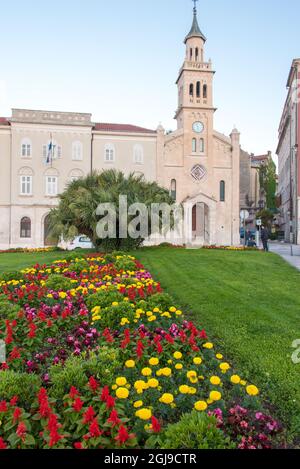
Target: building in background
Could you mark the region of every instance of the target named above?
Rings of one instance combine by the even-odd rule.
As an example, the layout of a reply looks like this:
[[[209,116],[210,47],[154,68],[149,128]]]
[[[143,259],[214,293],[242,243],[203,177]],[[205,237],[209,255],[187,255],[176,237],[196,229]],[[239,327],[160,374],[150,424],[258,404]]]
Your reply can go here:
[[[261,185],[260,176],[260,170],[263,166],[267,166],[272,159],[272,154],[270,150],[264,155],[258,155],[250,154],[242,150],[241,149],[240,162],[240,210],[246,209],[250,215],[248,219],[246,220],[247,228],[251,229],[255,229],[256,225],[256,214],[261,210],[266,208],[266,194],[264,189]]]
[[[299,152],[300,130],[300,95],[299,91],[300,77],[300,59],[295,59],[292,64],[289,75],[287,85],[288,92],[281,119],[279,129],[279,141],[277,149],[279,178],[278,183],[278,192],[280,208],[280,215],[279,220],[280,228],[284,233],[285,241],[300,244],[300,156]]]
[[[235,128],[229,137],[214,130],[213,78],[215,73],[211,61],[205,61],[205,47],[206,39],[199,27],[196,8],[194,8],[192,27],[185,39],[185,58],[177,78],[178,94],[178,107],[176,112],[177,130],[167,134],[161,125],[156,131],[130,125],[93,123],[90,114],[13,109],[11,118],[0,118],[0,249],[23,247],[38,247],[50,244],[48,217],[50,210],[58,204],[58,196],[70,181],[85,176],[92,170],[117,169],[127,174],[131,172],[144,175],[147,180],[156,181],[168,190],[178,203],[184,202],[188,208],[187,229],[196,245],[240,245],[240,191],[256,204],[260,197],[251,160],[247,161],[247,169],[242,172],[242,186],[247,184],[247,189],[240,189],[240,158],[248,155],[240,148],[240,134]],[[53,155],[49,159],[49,146]]]

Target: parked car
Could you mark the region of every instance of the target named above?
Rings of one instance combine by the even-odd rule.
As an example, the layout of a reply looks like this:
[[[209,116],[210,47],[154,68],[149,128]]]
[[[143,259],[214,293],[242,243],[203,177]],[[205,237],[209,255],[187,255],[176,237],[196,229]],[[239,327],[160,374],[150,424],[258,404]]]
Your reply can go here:
[[[76,237],[75,236],[74,240],[68,243],[67,244],[66,249],[70,251],[78,249],[92,249],[95,247],[94,246],[91,240],[87,236],[83,235],[80,235]]]

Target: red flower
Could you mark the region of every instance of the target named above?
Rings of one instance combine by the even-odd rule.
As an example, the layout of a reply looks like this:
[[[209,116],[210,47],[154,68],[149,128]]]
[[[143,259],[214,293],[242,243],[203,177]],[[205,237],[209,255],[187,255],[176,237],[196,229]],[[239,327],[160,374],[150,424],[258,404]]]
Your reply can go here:
[[[84,449],[82,444],[81,442],[78,442],[74,443],[74,448],[78,450],[82,450]]]
[[[16,433],[20,439],[24,442],[24,441],[26,437],[27,428],[24,422],[20,422],[18,425],[16,432]]]
[[[159,433],[161,430],[161,426],[157,418],[153,416],[152,415],[151,422],[152,426],[151,428],[154,433]]]
[[[90,437],[92,437],[96,438],[101,436],[103,432],[100,429],[96,418],[95,418],[90,425],[89,430]]]
[[[0,450],[4,450],[8,447],[7,446],[3,439],[0,437]]]
[[[21,358],[21,356],[18,348],[16,347],[14,347],[14,348],[10,354],[9,356],[11,360],[17,359]]]
[[[17,397],[19,396],[14,396],[10,401],[10,406],[12,407],[16,406],[17,403],[19,398]]]
[[[71,399],[75,399],[76,396],[80,394],[79,393],[77,389],[73,386],[72,386],[70,390],[70,391],[69,395]]]
[[[128,433],[125,427],[122,425],[119,429],[117,437],[115,437],[115,440],[122,444],[126,443],[131,437]]]
[[[111,396],[109,395],[106,400],[106,405],[107,409],[110,409],[115,407],[115,399]]]
[[[89,381],[89,385],[90,389],[94,392],[96,392],[99,386],[99,384],[97,380],[93,377],[90,377]]]
[[[49,446],[52,447],[56,445],[63,437],[58,432],[58,431],[61,426],[58,422],[57,416],[55,414],[51,414],[48,422],[47,428],[50,432],[50,437]]]
[[[28,337],[30,338],[34,338],[36,335],[37,326],[33,323],[32,322],[29,326],[29,330]]]
[[[73,408],[75,411],[76,412],[80,412],[84,404],[84,403],[79,397],[77,398],[76,398],[73,404]]]
[[[21,409],[17,407],[16,407],[13,414],[13,422],[16,423],[20,418],[22,414],[22,409]]]
[[[106,401],[110,394],[109,391],[109,387],[107,386],[105,386],[102,391],[101,396],[101,400],[102,402],[106,402]]]
[[[96,415],[94,410],[93,407],[90,406],[86,411],[84,414],[83,419],[83,423],[85,424],[90,422],[93,421],[93,420],[95,416]]]
[[[41,388],[38,394],[39,408],[39,414],[40,414],[42,418],[46,418],[50,416],[51,412],[51,411],[48,400],[47,391],[43,388]]]
[[[208,338],[206,333],[204,329],[200,332],[200,337],[201,339],[205,339],[206,340]]]
[[[1,401],[0,404],[0,412],[7,412],[8,408],[7,410],[7,405],[6,401]]]
[[[144,355],[143,354],[144,346],[141,340],[138,340],[136,352],[139,359],[140,358]]]
[[[110,416],[107,421],[108,423],[112,423],[112,427],[114,427],[120,424],[121,422],[121,421],[118,417],[118,412],[116,410],[112,410]]]

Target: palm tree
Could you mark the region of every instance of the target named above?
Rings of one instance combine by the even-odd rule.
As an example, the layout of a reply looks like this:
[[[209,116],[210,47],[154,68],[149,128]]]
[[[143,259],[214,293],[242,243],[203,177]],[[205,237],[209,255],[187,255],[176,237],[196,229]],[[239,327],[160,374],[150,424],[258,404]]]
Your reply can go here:
[[[59,197],[60,201],[58,207],[52,210],[50,214],[50,224],[52,233],[56,235],[61,236],[66,240],[72,239],[79,234],[83,234],[89,237],[97,247],[103,248],[107,250],[114,249],[128,249],[139,246],[145,240],[141,238],[135,239],[128,238],[124,239],[119,238],[119,222],[120,218],[119,207],[119,195],[127,196],[128,207],[135,203],[143,203],[148,209],[148,220],[151,232],[151,223],[150,210],[151,204],[158,203],[158,204],[165,203],[173,205],[173,201],[168,191],[162,188],[156,182],[147,182],[142,175],[135,175],[133,172],[126,177],[122,172],[114,170],[108,170],[101,172],[93,172],[86,177],[69,183],[66,189]],[[106,203],[112,203],[116,208],[116,223],[117,239],[99,239],[96,232],[96,228],[100,218],[96,214],[97,206]],[[132,219],[132,217],[128,217],[128,224]]]

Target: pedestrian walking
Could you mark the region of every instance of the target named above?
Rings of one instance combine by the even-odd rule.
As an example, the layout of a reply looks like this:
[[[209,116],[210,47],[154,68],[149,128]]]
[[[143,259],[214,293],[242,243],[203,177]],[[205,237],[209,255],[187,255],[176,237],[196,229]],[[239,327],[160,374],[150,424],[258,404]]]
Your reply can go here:
[[[269,252],[269,247],[268,243],[269,239],[269,233],[267,229],[263,225],[261,232],[261,241],[262,239],[263,248],[265,252]]]

